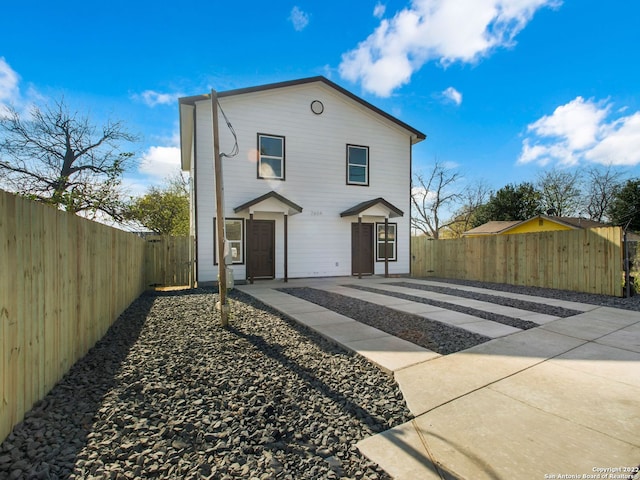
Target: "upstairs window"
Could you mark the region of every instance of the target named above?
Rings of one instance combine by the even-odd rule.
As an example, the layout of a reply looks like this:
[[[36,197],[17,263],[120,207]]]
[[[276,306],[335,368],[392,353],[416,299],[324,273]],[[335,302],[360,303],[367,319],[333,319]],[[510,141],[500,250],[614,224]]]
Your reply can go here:
[[[276,179],[285,180],[285,138],[281,136],[258,134],[258,178],[269,179]]]
[[[397,224],[393,223],[388,223],[388,235],[385,235],[385,223],[376,223],[377,231],[377,242],[376,257],[377,261],[384,261],[386,257],[390,261],[397,261],[396,234],[396,230]],[[386,236],[386,242],[384,241]]]
[[[352,185],[358,185],[369,186],[369,148],[365,146],[347,145],[347,184]]]

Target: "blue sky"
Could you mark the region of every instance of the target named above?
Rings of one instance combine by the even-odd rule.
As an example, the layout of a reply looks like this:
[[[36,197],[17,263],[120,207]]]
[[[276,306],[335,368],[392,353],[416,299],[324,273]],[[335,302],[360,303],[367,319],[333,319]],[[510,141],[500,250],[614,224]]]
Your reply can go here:
[[[0,34],[0,105],[11,103],[20,110],[63,96],[78,111],[88,111],[96,122],[109,116],[123,120],[131,131],[141,134],[138,165],[126,174],[126,185],[131,193],[142,193],[148,185],[157,184],[178,167],[178,97],[251,86],[318,75],[326,77],[427,134],[427,140],[414,148],[414,170],[428,170],[436,159],[462,171],[467,182],[483,180],[495,190],[509,183],[535,180],[538,173],[551,168],[568,169],[610,164],[636,178],[640,175],[640,4],[631,0],[440,0],[335,2],[322,0],[220,2],[193,0],[171,3],[115,0],[99,8],[91,2],[68,1],[64,3],[26,0],[4,4]]]

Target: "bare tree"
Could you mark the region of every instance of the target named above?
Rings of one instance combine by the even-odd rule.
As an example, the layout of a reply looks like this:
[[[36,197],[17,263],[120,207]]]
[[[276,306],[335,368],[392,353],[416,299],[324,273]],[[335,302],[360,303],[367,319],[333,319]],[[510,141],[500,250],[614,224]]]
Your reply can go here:
[[[449,227],[454,237],[459,237],[466,231],[473,228],[473,222],[479,208],[486,204],[489,199],[492,192],[490,187],[485,180],[479,180],[467,186],[462,192],[461,197],[462,206],[456,212],[453,221]]]
[[[575,216],[580,212],[581,194],[580,186],[581,178],[580,171],[576,169],[573,173],[566,171],[560,171],[555,168],[542,173],[538,176],[537,187],[541,197],[542,210],[548,214],[558,216]]]
[[[418,231],[437,239],[442,228],[447,226],[454,220],[450,219],[444,222],[442,218],[446,213],[446,209],[451,206],[461,198],[461,193],[452,187],[462,178],[460,173],[436,160],[432,169],[426,175],[421,172],[416,173],[412,179],[411,198],[412,205],[411,226],[413,230]]]
[[[614,171],[610,165],[605,168],[601,167],[593,167],[586,169],[585,173],[586,179],[584,191],[584,209],[591,220],[601,222],[607,218],[606,214],[615,197],[621,185],[622,180],[625,175],[624,171]]]
[[[133,142],[137,138],[125,130],[121,122],[108,122],[100,128],[92,125],[87,117],[70,112],[63,99],[43,109],[34,106],[29,117],[24,120],[15,108],[9,106],[6,117],[0,118],[0,180],[11,189],[20,194],[74,213],[84,212],[89,215],[101,211],[115,218],[119,217],[120,195],[118,190],[125,167],[134,154],[120,150],[120,142]]]

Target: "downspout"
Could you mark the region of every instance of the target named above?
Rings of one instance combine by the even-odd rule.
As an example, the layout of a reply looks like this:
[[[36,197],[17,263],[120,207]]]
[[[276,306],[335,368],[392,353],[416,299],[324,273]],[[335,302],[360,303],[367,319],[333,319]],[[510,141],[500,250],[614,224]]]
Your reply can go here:
[[[411,226],[412,216],[412,198],[411,194],[412,176],[412,141],[410,135],[409,140],[409,190],[408,188],[409,194],[409,209],[408,213],[409,217],[408,233],[409,243],[409,277],[413,276],[413,262],[412,241],[411,232],[412,224]],[[396,231],[396,247],[398,240]],[[397,251],[399,252],[399,248]]]
[[[384,249],[385,259],[385,278],[389,278],[389,265],[388,244],[388,217],[385,217],[384,229],[385,235]]]
[[[627,234],[627,228],[625,227],[623,231],[624,253],[624,263],[623,268],[624,266],[625,280],[625,298],[629,298],[631,296],[630,273],[630,267],[629,250]]]
[[[253,284],[254,282],[251,253],[253,247],[253,222],[254,216],[253,211],[250,211],[249,222],[248,227],[247,238],[246,267],[247,271],[247,275],[250,284]]]
[[[193,185],[193,201],[194,209],[193,207],[194,223],[194,234],[195,240],[194,245],[195,279],[195,286],[197,286],[199,282],[198,253],[199,249],[198,245],[199,241],[198,228],[199,223],[198,220],[198,190],[197,185],[198,177],[197,173],[198,169],[197,146],[197,135],[196,112],[197,106],[194,102],[193,115],[193,172],[191,184]]]
[[[362,216],[358,214],[358,240],[357,255],[357,259],[358,279],[362,279]]]
[[[288,281],[288,215],[286,212],[284,215],[284,282],[287,283]]]

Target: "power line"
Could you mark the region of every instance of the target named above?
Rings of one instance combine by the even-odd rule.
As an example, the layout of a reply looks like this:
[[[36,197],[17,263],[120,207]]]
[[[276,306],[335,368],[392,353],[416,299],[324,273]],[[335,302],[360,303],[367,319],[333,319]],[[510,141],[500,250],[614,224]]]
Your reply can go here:
[[[219,100],[217,100],[217,104],[228,127],[234,138],[234,146],[231,152],[227,154],[228,153],[220,153],[220,157],[232,158],[236,156],[239,152],[238,139],[235,131],[232,125],[226,115],[220,104]]]

